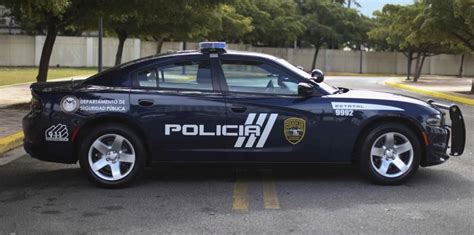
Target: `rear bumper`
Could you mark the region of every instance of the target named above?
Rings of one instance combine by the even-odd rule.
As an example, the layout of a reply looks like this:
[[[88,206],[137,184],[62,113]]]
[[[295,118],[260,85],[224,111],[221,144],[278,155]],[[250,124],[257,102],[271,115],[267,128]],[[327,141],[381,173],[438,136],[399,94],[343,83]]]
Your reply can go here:
[[[48,118],[37,112],[31,112],[25,116],[22,121],[24,133],[25,134],[24,141],[24,148],[27,153],[32,157],[40,160],[52,162],[73,164],[77,162],[77,160],[72,153],[73,153],[73,145],[71,141],[63,142],[56,142],[46,141],[45,136],[45,130],[55,123],[49,122]]]

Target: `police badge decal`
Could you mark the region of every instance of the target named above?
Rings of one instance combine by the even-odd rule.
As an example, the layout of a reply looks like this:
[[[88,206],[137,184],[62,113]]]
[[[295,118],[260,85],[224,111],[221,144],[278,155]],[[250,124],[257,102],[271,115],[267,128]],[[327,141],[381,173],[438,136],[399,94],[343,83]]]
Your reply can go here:
[[[79,108],[79,100],[77,97],[73,96],[66,96],[64,97],[63,97],[60,103],[60,107],[63,112],[68,113],[76,112]]]
[[[287,118],[284,122],[284,131],[285,137],[289,143],[294,144],[294,145],[300,142],[303,138],[305,134],[306,124],[305,120],[300,118],[296,118],[292,117],[294,118]]]

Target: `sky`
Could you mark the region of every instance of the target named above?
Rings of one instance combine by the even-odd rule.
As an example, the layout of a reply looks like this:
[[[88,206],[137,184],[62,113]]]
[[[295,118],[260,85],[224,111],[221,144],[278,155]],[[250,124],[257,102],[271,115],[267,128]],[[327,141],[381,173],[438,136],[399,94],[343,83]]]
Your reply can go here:
[[[381,10],[385,4],[397,4],[404,5],[411,4],[415,1],[413,0],[355,0],[363,7],[357,9],[363,14],[370,17],[372,16],[372,12],[376,10]],[[353,3],[351,8],[355,7]]]

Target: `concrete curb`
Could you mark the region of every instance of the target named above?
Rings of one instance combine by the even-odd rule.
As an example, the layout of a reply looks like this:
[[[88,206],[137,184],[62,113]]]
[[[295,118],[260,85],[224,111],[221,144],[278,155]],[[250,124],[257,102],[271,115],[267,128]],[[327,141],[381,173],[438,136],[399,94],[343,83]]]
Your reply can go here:
[[[5,153],[22,145],[23,145],[23,141],[24,135],[22,131],[10,135],[2,138],[0,138],[0,157]]]
[[[460,103],[469,105],[474,106],[474,99],[472,99],[455,95],[451,93],[446,93],[429,90],[412,86],[404,84],[388,79],[388,80],[383,81],[385,85],[400,89],[411,91],[420,94],[429,96],[448,100]]]

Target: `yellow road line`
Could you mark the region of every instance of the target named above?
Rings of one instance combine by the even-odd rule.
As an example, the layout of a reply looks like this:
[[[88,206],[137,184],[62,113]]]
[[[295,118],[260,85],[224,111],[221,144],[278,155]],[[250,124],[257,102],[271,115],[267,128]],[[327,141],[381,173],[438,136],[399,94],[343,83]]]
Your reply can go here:
[[[24,135],[22,131],[10,135],[2,138],[0,138],[0,155],[1,155],[8,151],[18,147],[22,145],[23,141]]]
[[[264,205],[265,209],[280,209],[280,205],[279,200],[277,194],[276,187],[275,183],[271,174],[271,172],[264,172],[263,177],[263,189]]]
[[[430,96],[443,99],[474,106],[474,99],[459,96],[448,93],[438,92],[412,86],[404,84],[399,83],[395,81],[384,81],[385,85],[401,89],[410,91],[424,95]]]
[[[237,180],[234,185],[233,194],[233,204],[232,208],[234,211],[241,212],[248,212],[249,203],[248,196],[248,186],[247,182],[243,182],[241,179],[237,179]]]

